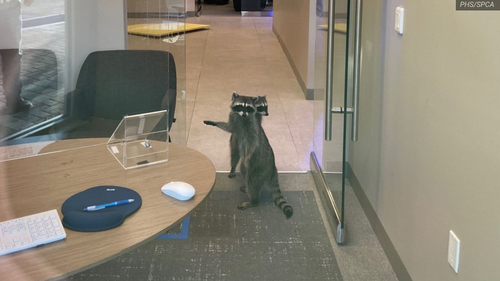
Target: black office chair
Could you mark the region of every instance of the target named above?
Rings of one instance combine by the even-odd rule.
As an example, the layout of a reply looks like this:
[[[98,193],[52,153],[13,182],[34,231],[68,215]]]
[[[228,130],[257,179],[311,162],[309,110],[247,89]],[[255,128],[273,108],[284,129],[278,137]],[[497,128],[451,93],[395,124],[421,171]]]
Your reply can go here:
[[[67,95],[66,116],[73,125],[66,126],[70,132],[66,137],[72,138],[91,137],[110,137],[121,120],[124,116],[167,109],[169,118],[168,126],[169,130],[174,119],[176,100],[176,69],[173,56],[169,52],[144,50],[118,50],[114,51],[100,51],[92,53],[87,57],[80,71],[75,90]]]
[[[266,7],[266,0],[234,0],[233,2],[233,6],[235,10],[235,11],[239,12],[244,11],[257,11],[264,10]]]

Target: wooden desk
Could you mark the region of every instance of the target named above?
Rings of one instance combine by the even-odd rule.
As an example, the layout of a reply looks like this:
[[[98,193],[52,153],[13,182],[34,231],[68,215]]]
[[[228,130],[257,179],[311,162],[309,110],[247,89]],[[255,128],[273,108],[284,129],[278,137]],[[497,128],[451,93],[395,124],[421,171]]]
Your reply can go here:
[[[66,229],[67,236],[65,240],[0,257],[0,280],[42,280],[69,276],[110,260],[143,244],[162,234],[170,227],[183,219],[207,196],[212,189],[215,181],[215,169],[211,161],[200,153],[192,149],[173,144],[169,148],[169,162],[125,171],[107,150],[105,140],[97,139],[59,141],[50,145],[41,152],[55,151],[65,149],[69,150],[0,163],[0,222],[57,208],[62,220],[60,209],[63,202],[74,194],[94,186],[103,185],[116,185],[130,188],[138,192],[142,198],[142,207],[134,214],[127,218],[120,227],[101,232],[77,232]],[[193,185],[197,191],[195,197],[189,201],[178,201],[164,195],[159,188],[171,181],[184,181]],[[83,148],[69,149],[78,146]]]

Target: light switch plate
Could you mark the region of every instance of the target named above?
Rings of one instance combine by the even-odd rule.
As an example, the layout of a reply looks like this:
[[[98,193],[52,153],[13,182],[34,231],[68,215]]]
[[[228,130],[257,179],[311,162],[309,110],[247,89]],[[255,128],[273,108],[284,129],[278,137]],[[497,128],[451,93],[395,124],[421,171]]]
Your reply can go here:
[[[395,29],[399,34],[403,34],[404,26],[404,8],[400,7],[398,7],[396,8],[395,25]]]
[[[448,253],[448,261],[456,273],[458,273],[459,260],[460,248],[460,241],[456,235],[450,230],[449,238]]]

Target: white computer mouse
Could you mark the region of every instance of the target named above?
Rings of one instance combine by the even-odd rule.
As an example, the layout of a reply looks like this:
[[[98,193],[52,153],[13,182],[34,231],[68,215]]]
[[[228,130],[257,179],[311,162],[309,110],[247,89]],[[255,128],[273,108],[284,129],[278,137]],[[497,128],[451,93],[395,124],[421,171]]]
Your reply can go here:
[[[179,200],[185,201],[190,199],[194,196],[195,192],[195,188],[191,185],[187,183],[183,182],[172,182],[165,184],[161,189],[163,193],[169,196]]]

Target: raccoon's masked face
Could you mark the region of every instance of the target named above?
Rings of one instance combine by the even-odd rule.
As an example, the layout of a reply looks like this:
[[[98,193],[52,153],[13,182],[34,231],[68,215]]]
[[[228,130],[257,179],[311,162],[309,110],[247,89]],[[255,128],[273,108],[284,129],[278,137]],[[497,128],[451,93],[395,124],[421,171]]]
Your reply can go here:
[[[265,116],[269,116],[268,109],[267,99],[266,96],[258,96],[255,102],[255,105],[257,112],[258,113]]]
[[[247,117],[252,114],[256,113],[255,102],[256,98],[254,98],[246,96],[242,96],[238,95],[235,91],[233,94],[231,108],[232,113],[238,114],[242,117]]]
[[[240,105],[236,105],[232,107],[232,110],[233,112],[238,114],[243,117],[246,117],[254,113],[255,113],[255,108],[252,106],[247,106],[246,104],[242,104]]]

